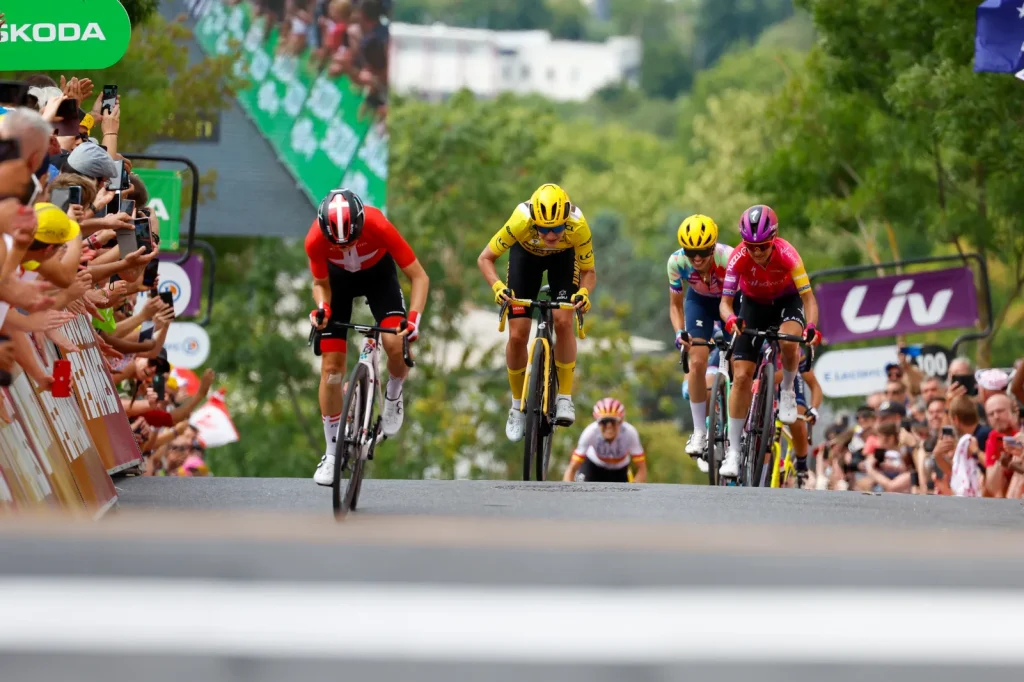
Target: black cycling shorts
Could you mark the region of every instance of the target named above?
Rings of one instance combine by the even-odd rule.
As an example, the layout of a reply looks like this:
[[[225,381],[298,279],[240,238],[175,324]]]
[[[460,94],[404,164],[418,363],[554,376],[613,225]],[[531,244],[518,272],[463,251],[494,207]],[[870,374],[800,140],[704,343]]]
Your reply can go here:
[[[350,272],[328,261],[329,279],[331,294],[331,316],[327,325],[319,334],[322,352],[344,352],[348,329],[335,325],[350,322],[355,298],[365,297],[377,326],[397,326],[406,316],[404,296],[398,278],[396,265],[391,255],[387,254],[379,262],[367,269],[357,272]]]
[[[787,294],[769,303],[756,303],[744,297],[740,304],[737,316],[744,321],[746,327],[763,331],[771,327],[778,327],[789,321],[796,321],[804,328],[805,320],[802,300],[798,294]],[[759,356],[763,339],[741,334],[736,341],[733,354],[735,360],[756,362]]]
[[[580,272],[574,249],[569,249],[547,256],[540,256],[529,253],[517,242],[510,248],[506,280],[506,284],[518,298],[536,300],[542,284],[542,276],[546,270],[552,300],[559,302],[569,302],[572,296],[579,290]],[[531,316],[531,311],[527,309],[518,312],[514,307],[508,317],[513,318],[526,318]]]
[[[629,482],[628,475],[629,468],[628,466],[617,469],[606,469],[595,464],[589,459],[586,458],[577,472],[575,478],[575,482],[620,482],[624,483]]]

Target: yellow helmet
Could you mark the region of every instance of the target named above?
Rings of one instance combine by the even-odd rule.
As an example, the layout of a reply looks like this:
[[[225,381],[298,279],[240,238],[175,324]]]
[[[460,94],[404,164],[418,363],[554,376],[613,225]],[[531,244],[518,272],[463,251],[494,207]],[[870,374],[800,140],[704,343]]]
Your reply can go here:
[[[557,185],[549,183],[540,186],[532,195],[530,201],[531,216],[535,224],[542,227],[553,227],[563,224],[568,219],[571,208],[570,200],[566,192]]]
[[[695,214],[683,220],[678,229],[677,236],[679,243],[684,249],[692,249],[697,250],[712,247],[717,243],[718,235],[718,228],[716,224],[710,217],[699,214]]]

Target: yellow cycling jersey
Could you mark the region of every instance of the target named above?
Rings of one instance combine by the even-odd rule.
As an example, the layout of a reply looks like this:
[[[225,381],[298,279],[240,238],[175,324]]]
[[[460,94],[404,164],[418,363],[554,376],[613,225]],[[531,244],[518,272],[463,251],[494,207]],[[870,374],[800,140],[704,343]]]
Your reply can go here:
[[[595,266],[592,237],[588,223],[578,207],[573,206],[560,239],[554,246],[548,246],[538,232],[530,214],[530,202],[524,202],[518,205],[504,226],[498,230],[489,242],[489,247],[496,256],[500,256],[517,242],[529,253],[539,256],[546,256],[562,252],[571,248],[575,250],[575,257],[580,270],[593,270]]]

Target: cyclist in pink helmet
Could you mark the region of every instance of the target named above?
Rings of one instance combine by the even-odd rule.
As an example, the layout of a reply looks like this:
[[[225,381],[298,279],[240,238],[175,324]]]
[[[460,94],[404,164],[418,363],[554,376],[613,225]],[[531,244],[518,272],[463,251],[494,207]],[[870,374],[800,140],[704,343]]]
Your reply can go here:
[[[562,480],[568,482],[629,482],[629,465],[637,467],[632,481],[639,483],[646,482],[647,474],[645,455],[637,430],[625,420],[625,408],[619,400],[607,396],[596,403],[593,411],[594,421],[584,429]]]
[[[740,331],[747,325],[760,331],[775,326],[782,334],[801,335],[809,342],[817,341],[818,308],[801,257],[793,246],[778,236],[778,219],[773,209],[766,205],[755,205],[745,211],[738,222],[742,243],[733,251],[727,266],[720,309],[726,332],[730,334]],[[752,399],[752,384],[762,340],[741,334],[734,343],[732,364],[733,382],[730,394],[729,417],[729,434],[737,434],[730,441],[726,456],[719,474],[730,478],[738,475],[740,461],[739,440]],[[783,368],[778,410],[779,420],[792,425],[798,416],[795,382],[801,358],[800,345],[782,340],[780,344]],[[798,472],[806,469],[806,451],[796,461]],[[734,298],[742,293],[738,314],[734,309]]]

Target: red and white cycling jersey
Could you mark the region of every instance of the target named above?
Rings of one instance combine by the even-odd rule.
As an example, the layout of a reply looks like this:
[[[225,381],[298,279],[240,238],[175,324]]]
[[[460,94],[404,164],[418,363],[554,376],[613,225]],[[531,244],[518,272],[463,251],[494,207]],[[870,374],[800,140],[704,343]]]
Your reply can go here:
[[[417,259],[412,249],[394,226],[388,220],[379,209],[366,206],[364,227],[360,236],[351,247],[345,248],[330,243],[322,234],[318,221],[314,220],[307,234],[305,247],[312,274],[317,279],[327,279],[329,275],[328,262],[350,272],[357,272],[367,270],[379,262],[386,254],[390,254],[399,268],[408,267]]]
[[[600,467],[611,470],[621,469],[629,465],[631,461],[640,461],[644,459],[645,455],[637,430],[627,422],[623,421],[617,436],[613,441],[609,442],[602,436],[598,422],[593,422],[586,427],[581,435],[573,457],[577,462],[587,458],[594,464]]]

